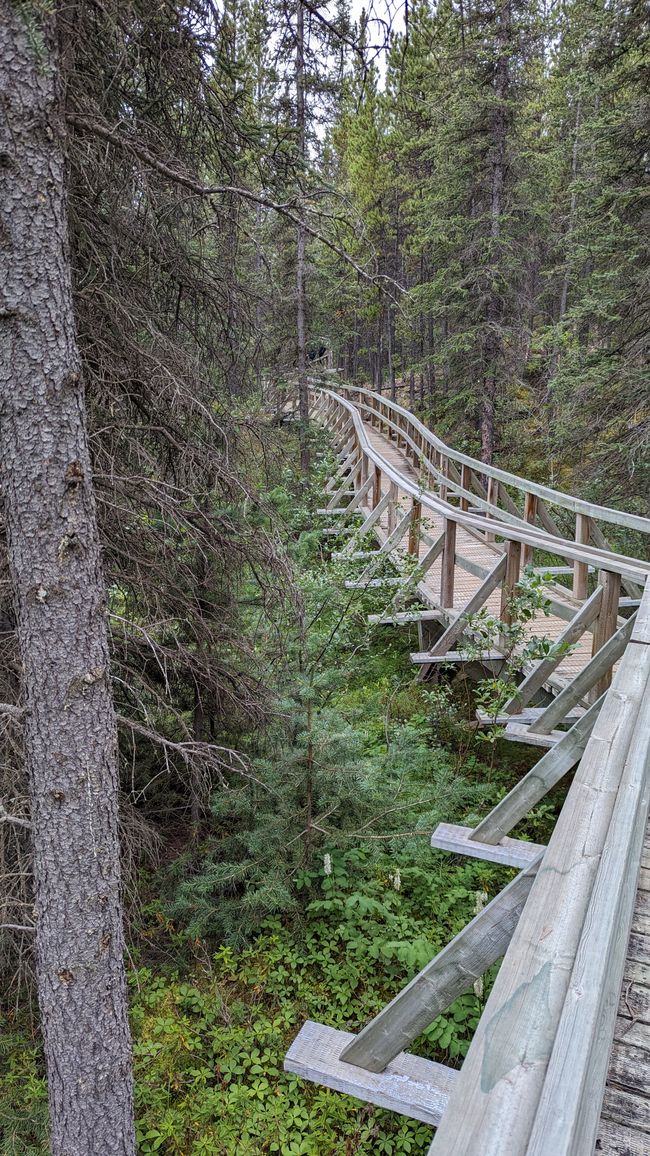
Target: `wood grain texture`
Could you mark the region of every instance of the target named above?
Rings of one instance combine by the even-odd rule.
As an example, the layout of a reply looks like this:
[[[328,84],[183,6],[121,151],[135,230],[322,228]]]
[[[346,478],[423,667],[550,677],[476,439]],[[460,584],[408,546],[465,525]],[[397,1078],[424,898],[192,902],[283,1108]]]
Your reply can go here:
[[[541,845],[504,837],[493,843],[477,839],[475,829],[441,822],[431,836],[431,847],[523,869],[530,865],[546,848]]]
[[[454,1070],[431,1061],[402,1053],[381,1073],[369,1072],[340,1060],[341,1051],[354,1040],[354,1035],[307,1020],[290,1048],[284,1062],[285,1070],[335,1090],[416,1119],[436,1127],[446,1108],[449,1095],[457,1077]]]

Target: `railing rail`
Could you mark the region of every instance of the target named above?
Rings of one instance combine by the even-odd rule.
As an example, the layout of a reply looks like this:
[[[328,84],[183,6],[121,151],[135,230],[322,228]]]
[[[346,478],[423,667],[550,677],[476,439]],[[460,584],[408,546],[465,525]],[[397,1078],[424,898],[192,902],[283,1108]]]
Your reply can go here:
[[[638,531],[650,537],[650,518],[587,501],[539,483],[534,482],[494,466],[486,464],[446,445],[414,415],[402,406],[366,388],[346,384],[339,387],[338,392],[349,400],[354,396],[371,412],[389,419],[391,414],[398,415],[401,422],[411,427],[444,460],[516,489],[524,495],[530,495],[575,514]],[[456,487],[458,493],[462,487]]]
[[[650,794],[650,586],[644,594],[639,619],[599,714],[474,1037],[431,1150],[433,1156],[593,1156],[623,975]]]
[[[357,406],[345,398],[341,393],[352,390],[358,392],[357,387],[346,387],[340,392],[322,389],[313,392],[314,401],[328,399],[331,404],[346,411],[350,430],[350,452],[354,452],[357,458],[364,456],[378,467],[385,478],[431,511],[484,536],[487,532],[492,538],[499,537],[507,541],[517,541],[544,552],[555,554],[575,562],[617,574],[643,587],[650,572],[650,563],[618,553],[607,548],[585,545],[557,536],[491,504],[489,513],[496,515],[487,522],[484,517],[452,505],[447,499],[436,495],[422,484],[412,482],[393,466],[372,444]],[[411,418],[414,425],[430,444],[437,440],[417,419]],[[406,430],[400,433],[414,452],[421,454],[422,450]],[[465,461],[478,470],[483,469],[482,464],[466,457]],[[635,519],[645,524],[646,532],[650,535],[650,519]],[[378,405],[395,405],[378,398]],[[448,488],[454,484],[447,478]],[[408,411],[401,411],[410,418]]]

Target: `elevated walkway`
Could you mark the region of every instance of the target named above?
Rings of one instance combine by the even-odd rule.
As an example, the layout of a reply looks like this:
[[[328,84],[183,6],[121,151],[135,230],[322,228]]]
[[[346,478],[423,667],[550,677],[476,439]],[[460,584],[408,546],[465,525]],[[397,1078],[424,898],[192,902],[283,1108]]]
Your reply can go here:
[[[620,524],[650,537],[650,520],[582,501],[454,453],[403,408],[366,390],[351,388],[313,391],[313,413],[331,432],[340,453],[340,467],[329,482],[323,517],[351,530],[344,553],[362,564],[354,586],[394,586],[393,606],[381,618],[393,626],[419,617],[423,643],[412,659],[424,677],[441,663],[463,661],[462,639],[472,636],[472,615],[483,608],[506,626],[523,565],[554,573],[547,586],[551,614],[532,617],[527,632],[572,646],[533,661],[520,652],[521,683],[502,712],[510,737],[542,747],[538,763],[475,829],[441,825],[431,839],[435,846],[520,867],[519,875],[355,1037],[311,1022],[303,1028],[286,1057],[287,1070],[437,1126],[431,1156],[589,1156],[596,1151],[614,1156],[650,1154],[650,838],[646,830],[650,783],[650,563],[609,549],[607,527]],[[408,1055],[410,1043],[485,971],[504,958],[461,1072]],[[527,812],[574,766],[575,775],[548,847],[538,847],[509,836]],[[498,669],[504,653],[492,645],[482,660]],[[377,548],[361,548],[372,534]],[[570,575],[570,590],[558,579]]]

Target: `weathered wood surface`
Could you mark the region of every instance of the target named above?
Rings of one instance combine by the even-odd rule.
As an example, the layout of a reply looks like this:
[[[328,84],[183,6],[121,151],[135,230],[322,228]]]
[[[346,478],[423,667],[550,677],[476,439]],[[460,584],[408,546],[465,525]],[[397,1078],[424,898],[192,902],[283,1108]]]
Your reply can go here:
[[[284,1062],[285,1070],[333,1089],[434,1126],[438,1124],[446,1108],[449,1096],[458,1074],[455,1070],[431,1061],[402,1053],[381,1073],[370,1072],[340,1060],[341,1051],[356,1038],[352,1035],[308,1020],[290,1047]]]
[[[622,664],[598,717],[525,908],[501,968],[459,1077],[458,1085],[430,1151],[436,1156],[499,1156],[526,1152],[569,986],[572,964],[575,959],[599,864],[644,694],[650,678],[650,647],[643,646],[639,660]]]
[[[431,847],[486,860],[521,869],[526,867],[537,858],[545,849],[542,845],[509,838],[505,836],[493,842],[478,839],[476,829],[447,823],[440,823],[431,835]]]

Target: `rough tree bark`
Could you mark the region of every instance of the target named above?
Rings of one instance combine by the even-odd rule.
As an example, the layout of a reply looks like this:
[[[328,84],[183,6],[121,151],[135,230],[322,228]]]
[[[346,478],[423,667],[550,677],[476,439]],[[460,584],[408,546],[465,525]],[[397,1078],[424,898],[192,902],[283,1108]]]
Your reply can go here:
[[[0,373],[0,481],[5,510],[26,698],[26,747],[30,778],[35,872],[37,975],[49,1084],[51,1151],[56,1156],[131,1155],[135,1150],[132,1105],[131,1051],[127,1012],[119,870],[117,746],[109,672],[105,597],[71,295],[64,188],[64,136],[56,68],[56,25],[50,7],[0,0]]]

